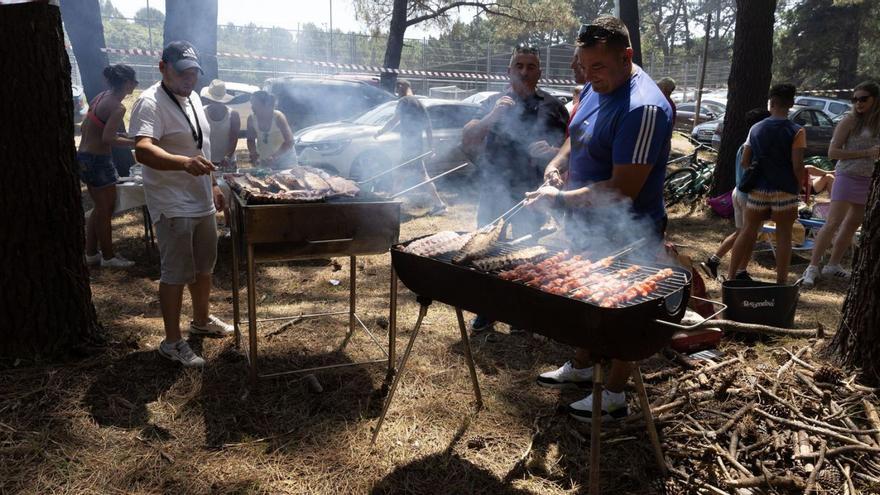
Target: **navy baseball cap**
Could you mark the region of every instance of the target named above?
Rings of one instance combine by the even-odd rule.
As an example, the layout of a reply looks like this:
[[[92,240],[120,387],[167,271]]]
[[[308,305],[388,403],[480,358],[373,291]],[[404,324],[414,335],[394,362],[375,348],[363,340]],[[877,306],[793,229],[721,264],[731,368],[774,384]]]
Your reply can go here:
[[[197,68],[203,75],[204,73],[200,65],[198,54],[192,44],[186,41],[175,41],[168,44],[164,49],[162,55],[162,61],[167,64],[171,64],[174,69],[179,73],[191,68]]]

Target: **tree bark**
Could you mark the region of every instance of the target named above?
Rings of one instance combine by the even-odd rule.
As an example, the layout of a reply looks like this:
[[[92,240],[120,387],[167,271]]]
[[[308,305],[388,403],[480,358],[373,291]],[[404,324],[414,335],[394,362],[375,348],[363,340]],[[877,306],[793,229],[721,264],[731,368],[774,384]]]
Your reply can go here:
[[[618,16],[624,23],[628,29],[633,50],[633,62],[640,66],[642,65],[642,59],[640,37],[639,15],[638,4],[638,0],[617,0],[617,10]]]
[[[838,45],[838,62],[836,82],[836,89],[846,89],[853,88],[858,82],[858,66],[860,38],[860,29],[862,21],[862,5],[857,3],[833,7],[839,10],[839,15],[842,40]]]
[[[407,0],[394,0],[392,13],[384,60],[384,67],[391,68],[399,68],[401,59],[404,42],[404,37],[407,26]],[[382,86],[387,90],[393,93],[395,90],[395,86],[397,75],[390,73],[382,73],[380,79]]]
[[[876,261],[880,255],[880,168],[876,168],[872,181],[862,231],[859,252],[853,266],[853,276],[842,309],[842,319],[829,347],[843,365],[861,369],[863,379],[870,384],[875,385],[880,384],[880,301],[876,298],[878,284],[880,284],[880,264]]]
[[[0,98],[9,117],[0,120],[0,164],[0,179],[5,186],[0,205],[3,216],[0,239],[0,280],[4,281],[0,295],[0,356],[29,359],[56,356],[97,338],[100,329],[91,297],[88,272],[84,260],[84,220],[74,146],[70,64],[65,48],[59,7],[42,2],[0,6],[0,30],[6,42],[0,44],[0,73],[10,75],[0,87]]]
[[[735,184],[735,158],[738,148],[744,141],[748,131],[745,119],[746,112],[753,108],[766,107],[772,74],[773,52],[773,30],[777,0],[737,0],[736,22],[732,62],[728,84],[728,103],[723,125],[723,133],[716,166],[711,194],[718,195],[731,190]]]
[[[173,41],[189,41],[196,49],[200,58],[200,63],[205,75],[200,76],[196,91],[209,84],[211,80],[218,78],[217,45],[217,25],[218,7],[217,0],[166,0],[165,4],[166,12],[164,27],[164,41],[166,45]]]
[[[79,69],[85,94],[88,101],[94,99],[96,95],[106,89],[102,71],[109,63],[107,54],[100,50],[106,47],[100,9],[98,0],[66,0],[61,3],[61,10],[65,28],[71,43],[72,47]]]

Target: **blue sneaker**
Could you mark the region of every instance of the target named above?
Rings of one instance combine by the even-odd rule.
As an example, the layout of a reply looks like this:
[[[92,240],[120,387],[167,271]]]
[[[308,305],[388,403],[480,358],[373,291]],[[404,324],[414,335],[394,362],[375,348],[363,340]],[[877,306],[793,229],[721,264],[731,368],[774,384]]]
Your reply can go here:
[[[488,330],[492,328],[495,322],[488,319],[488,318],[482,315],[476,315],[470,322],[470,327],[473,332],[480,332]]]

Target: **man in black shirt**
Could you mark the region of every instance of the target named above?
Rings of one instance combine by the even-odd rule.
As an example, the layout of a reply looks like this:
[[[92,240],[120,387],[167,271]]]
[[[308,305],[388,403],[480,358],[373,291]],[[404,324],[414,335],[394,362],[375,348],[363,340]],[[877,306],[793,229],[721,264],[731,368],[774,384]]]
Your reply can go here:
[[[477,216],[478,227],[486,225],[523,199],[526,192],[534,190],[542,184],[545,167],[563,141],[569,116],[563,104],[553,96],[536,87],[541,76],[540,59],[535,48],[519,47],[513,52],[508,69],[510,85],[506,90],[485,100],[483,104],[484,117],[465,124],[462,141],[463,149],[471,155],[483,146],[475,161],[479,169],[480,183],[480,199]],[[528,209],[520,212],[511,220],[514,236],[524,235],[539,230],[545,219],[544,213]],[[487,329],[491,323],[478,316],[471,324],[475,330]]]

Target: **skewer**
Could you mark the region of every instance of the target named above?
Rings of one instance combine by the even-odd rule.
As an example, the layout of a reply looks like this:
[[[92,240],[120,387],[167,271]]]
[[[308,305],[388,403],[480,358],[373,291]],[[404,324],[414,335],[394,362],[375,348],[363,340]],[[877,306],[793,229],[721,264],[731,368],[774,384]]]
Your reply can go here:
[[[466,162],[454,168],[433,177],[390,196],[391,199],[394,199],[415,189],[428,184],[444,176],[459,170],[469,165],[471,162]]]
[[[609,255],[610,258],[615,259],[628,253],[640,247],[647,242],[647,238],[641,238],[626,246],[619,251],[613,254]]]
[[[358,185],[366,184],[378,178],[387,174],[404,166],[417,161],[428,156],[433,153],[433,151],[429,151],[418,156],[404,162],[387,170],[373,176],[367,179],[357,182]]]

